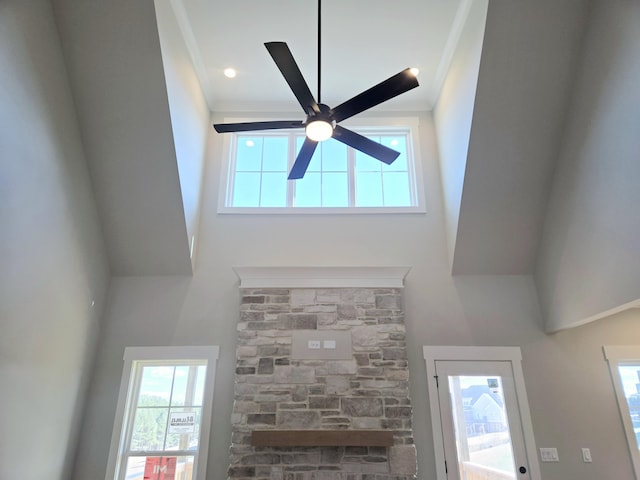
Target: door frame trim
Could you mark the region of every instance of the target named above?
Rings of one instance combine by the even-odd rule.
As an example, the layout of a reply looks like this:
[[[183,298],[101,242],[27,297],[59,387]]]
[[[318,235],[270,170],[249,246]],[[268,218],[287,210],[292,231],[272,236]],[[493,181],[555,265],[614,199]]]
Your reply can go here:
[[[436,376],[436,361],[507,361],[511,362],[518,405],[519,406],[525,445],[531,480],[541,480],[541,473],[537,455],[536,447],[521,363],[522,359],[520,347],[490,346],[423,346],[423,356],[425,360],[427,373],[427,380],[436,465],[436,480],[447,480],[445,468],[444,439],[443,441]]]

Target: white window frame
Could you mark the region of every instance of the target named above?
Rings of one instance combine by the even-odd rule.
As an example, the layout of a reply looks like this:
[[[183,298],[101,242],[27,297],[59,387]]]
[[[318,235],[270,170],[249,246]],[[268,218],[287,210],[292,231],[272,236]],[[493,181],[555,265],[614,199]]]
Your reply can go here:
[[[133,375],[135,371],[137,363],[151,361],[170,361],[207,360],[207,368],[203,396],[203,400],[197,461],[193,474],[193,480],[205,480],[209,442],[216,365],[219,354],[219,346],[158,346],[154,347],[125,347],[123,370],[111,441],[105,480],[116,480],[117,471],[120,463],[125,441],[126,415],[133,401],[130,394],[134,389],[135,379]]]
[[[610,373],[618,406],[622,421],[636,479],[640,478],[640,451],[638,443],[635,436],[630,412],[624,390],[618,367],[626,365],[640,365],[640,345],[630,345],[628,346],[603,346],[603,351],[605,359],[608,363]]]
[[[440,416],[436,366],[436,361],[507,361],[511,363],[517,399],[521,421],[529,469],[529,475],[532,480],[541,480],[541,472],[537,456],[535,441],[521,362],[522,358],[520,347],[490,346],[423,346],[423,355],[426,365],[428,390],[436,466],[436,479],[441,480],[447,480],[445,465],[445,451],[441,420]]]
[[[389,117],[363,118],[356,120],[347,120],[339,124],[351,129],[378,129],[383,133],[385,128],[405,128],[409,131],[407,146],[409,179],[412,190],[412,198],[416,205],[404,207],[267,207],[236,207],[230,206],[231,181],[233,181],[234,155],[234,134],[223,134],[223,158],[225,162],[221,169],[218,203],[218,213],[225,214],[353,214],[392,213],[426,213],[420,146],[419,127],[419,117]],[[224,117],[223,123],[232,123],[275,120],[273,118],[237,117]],[[294,132],[298,130],[289,129],[282,132]],[[280,118],[284,118],[288,116],[284,114]]]

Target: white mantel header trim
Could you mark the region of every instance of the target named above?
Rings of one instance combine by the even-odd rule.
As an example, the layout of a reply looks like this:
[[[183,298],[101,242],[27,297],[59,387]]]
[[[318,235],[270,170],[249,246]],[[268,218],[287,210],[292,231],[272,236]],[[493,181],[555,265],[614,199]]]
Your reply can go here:
[[[240,288],[403,288],[405,278],[411,267],[401,266],[369,267],[258,267],[236,266],[232,268],[240,279]]]

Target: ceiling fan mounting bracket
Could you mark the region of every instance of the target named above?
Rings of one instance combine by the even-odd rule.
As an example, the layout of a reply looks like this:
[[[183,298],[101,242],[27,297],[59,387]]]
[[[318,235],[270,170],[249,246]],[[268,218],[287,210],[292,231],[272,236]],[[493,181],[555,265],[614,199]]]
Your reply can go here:
[[[330,107],[324,104],[318,104],[318,113],[310,108],[309,107],[310,113],[308,113],[306,118],[305,125],[313,121],[321,120],[335,125],[335,122],[333,118],[333,112]]]

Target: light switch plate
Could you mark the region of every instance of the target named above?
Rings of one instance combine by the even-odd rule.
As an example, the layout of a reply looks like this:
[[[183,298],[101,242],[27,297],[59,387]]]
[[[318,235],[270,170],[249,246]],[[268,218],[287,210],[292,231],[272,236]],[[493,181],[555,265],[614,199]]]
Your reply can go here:
[[[559,460],[558,453],[556,448],[540,448],[540,453],[541,461],[544,462],[558,462]]]
[[[323,343],[323,348],[326,349],[336,349],[336,341],[334,340],[324,340]]]
[[[292,359],[297,360],[353,360],[351,332],[347,330],[319,330],[294,330],[292,333]]]
[[[591,453],[589,448],[581,448],[583,460],[585,463],[591,463],[592,461]]]

